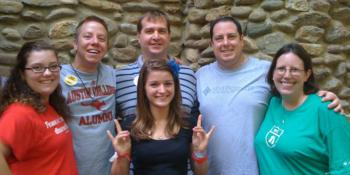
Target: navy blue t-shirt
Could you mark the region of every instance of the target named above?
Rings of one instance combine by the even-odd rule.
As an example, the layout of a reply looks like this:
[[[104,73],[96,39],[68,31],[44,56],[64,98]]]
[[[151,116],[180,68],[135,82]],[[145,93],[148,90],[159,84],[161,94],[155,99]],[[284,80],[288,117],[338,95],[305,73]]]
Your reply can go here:
[[[174,138],[163,140],[153,140],[153,139],[137,141],[133,139],[132,144],[132,162],[134,166],[134,174],[137,175],[187,175],[187,161],[190,154],[190,148],[192,136],[192,130],[181,128],[179,134]]]

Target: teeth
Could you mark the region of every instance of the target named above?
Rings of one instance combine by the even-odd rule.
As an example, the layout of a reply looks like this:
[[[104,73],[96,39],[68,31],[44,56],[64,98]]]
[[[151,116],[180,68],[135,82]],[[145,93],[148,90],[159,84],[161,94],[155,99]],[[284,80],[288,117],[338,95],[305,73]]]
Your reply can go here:
[[[46,84],[48,84],[52,82],[54,80],[44,80],[46,81],[41,81],[41,83]]]
[[[281,84],[290,85],[294,83],[282,81]]]
[[[94,49],[88,50],[89,53],[94,53],[95,54],[99,53],[99,51]]]

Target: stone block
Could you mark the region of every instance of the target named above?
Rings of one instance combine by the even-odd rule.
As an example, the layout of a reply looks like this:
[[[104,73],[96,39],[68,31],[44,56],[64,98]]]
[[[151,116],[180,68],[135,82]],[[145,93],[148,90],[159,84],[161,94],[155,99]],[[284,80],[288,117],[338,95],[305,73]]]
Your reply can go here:
[[[233,6],[231,9],[231,15],[234,17],[244,18],[248,17],[253,10],[253,8],[248,6]]]
[[[307,0],[290,0],[286,1],[285,7],[288,9],[289,9],[302,12],[307,12],[309,9],[309,4]]]
[[[75,29],[78,23],[77,21],[73,20],[65,20],[63,21],[62,21],[55,23],[50,27],[49,32],[49,38],[53,39],[66,38],[64,37],[74,36],[75,32]]]
[[[20,1],[10,0],[0,0],[0,13],[11,14],[15,14],[21,12],[24,7],[22,3]]]
[[[303,48],[307,51],[309,55],[314,56],[320,56],[324,53],[325,49],[324,46],[323,46],[320,44],[316,44],[304,43],[300,43],[301,46],[303,46]]]
[[[302,27],[298,29],[295,35],[295,39],[302,42],[315,43],[317,43],[322,39],[325,32],[325,30],[321,28],[314,26],[302,26]]]
[[[259,36],[261,36],[268,33],[272,32],[272,24],[269,22],[259,22],[261,23],[248,22],[247,27],[247,35],[250,37],[255,38]]]
[[[47,15],[45,19],[48,20],[59,19],[61,18],[74,16],[76,15],[76,11],[72,9],[68,8],[58,8],[60,9],[56,9],[52,11]]]
[[[20,34],[16,29],[12,28],[5,27],[7,28],[4,28],[1,32],[4,37],[8,40],[13,41],[17,41],[21,39],[21,35]]]

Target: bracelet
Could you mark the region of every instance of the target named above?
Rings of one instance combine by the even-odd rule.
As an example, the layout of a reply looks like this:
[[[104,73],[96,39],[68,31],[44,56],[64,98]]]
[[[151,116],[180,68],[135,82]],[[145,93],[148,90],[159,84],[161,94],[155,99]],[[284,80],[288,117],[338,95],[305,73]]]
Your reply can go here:
[[[203,152],[198,152],[194,151],[192,154],[192,157],[191,155],[193,162],[194,160],[197,164],[201,164],[208,160],[208,156],[207,153]]]
[[[127,153],[122,154],[118,154],[118,155],[117,159],[121,159],[124,158],[128,160],[130,162],[131,161],[131,157],[129,153],[125,152]]]

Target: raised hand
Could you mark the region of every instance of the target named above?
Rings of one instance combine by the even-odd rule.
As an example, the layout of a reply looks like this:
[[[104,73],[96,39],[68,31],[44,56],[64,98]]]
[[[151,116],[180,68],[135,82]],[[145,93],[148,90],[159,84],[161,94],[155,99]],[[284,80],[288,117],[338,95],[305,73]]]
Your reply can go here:
[[[110,139],[112,142],[114,148],[118,155],[121,155],[130,154],[131,148],[131,143],[129,131],[125,130],[126,131],[123,131],[118,121],[116,120],[114,120],[116,126],[117,132],[117,134],[114,138],[113,136],[109,130],[107,130],[107,134]]]
[[[210,131],[207,134],[205,131],[202,127],[202,115],[199,115],[198,119],[197,124],[193,129],[192,142],[192,144],[194,151],[202,152],[206,151],[209,140],[212,134],[215,129],[215,127],[211,127]]]

